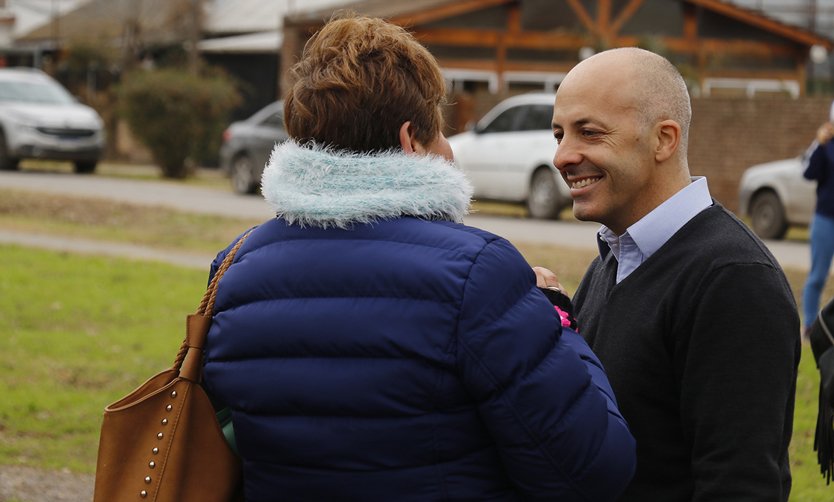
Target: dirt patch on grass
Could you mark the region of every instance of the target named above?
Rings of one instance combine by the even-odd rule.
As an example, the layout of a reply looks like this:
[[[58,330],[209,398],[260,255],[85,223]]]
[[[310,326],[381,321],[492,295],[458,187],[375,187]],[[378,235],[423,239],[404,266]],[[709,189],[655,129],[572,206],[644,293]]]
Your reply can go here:
[[[69,197],[25,192],[10,190],[4,190],[3,195],[0,199],[0,215],[9,215],[82,225],[121,226],[128,224],[144,224],[162,221],[167,216],[155,210],[150,210],[146,207],[97,199]]]
[[[74,237],[151,246],[162,249],[209,252],[216,253],[244,229],[262,221],[194,214],[166,209],[100,199],[35,193],[0,188],[0,228],[25,232],[56,235],[66,235]]]
[[[72,473],[68,471],[46,471],[30,467],[18,466],[0,466],[0,502],[75,502],[92,500],[93,495],[94,479],[92,475]]]

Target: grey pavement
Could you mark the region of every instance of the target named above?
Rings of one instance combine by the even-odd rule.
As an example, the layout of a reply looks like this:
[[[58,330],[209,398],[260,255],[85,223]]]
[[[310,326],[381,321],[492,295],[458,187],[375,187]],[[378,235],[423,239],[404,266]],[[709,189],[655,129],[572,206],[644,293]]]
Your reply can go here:
[[[96,240],[5,230],[0,229],[0,244],[11,244],[63,252],[92,255],[120,257],[145,261],[157,261],[185,267],[208,269],[211,262],[214,258],[214,254],[202,254],[167,251],[145,246]]]
[[[0,172],[0,187],[55,194],[100,198],[130,203],[164,207],[184,211],[265,220],[273,215],[261,197],[240,195],[228,190],[192,186],[174,182],[147,181],[91,176],[82,176],[66,173],[27,172]],[[465,223],[493,232],[515,242],[551,244],[581,249],[596,250],[595,235],[598,224],[573,221],[546,221],[472,214],[466,218]],[[126,256],[135,258],[171,262],[179,265],[206,267],[213,257],[161,251],[147,247],[25,233],[0,230],[0,242],[82,253]],[[768,247],[783,267],[808,271],[810,255],[807,242],[765,241]]]

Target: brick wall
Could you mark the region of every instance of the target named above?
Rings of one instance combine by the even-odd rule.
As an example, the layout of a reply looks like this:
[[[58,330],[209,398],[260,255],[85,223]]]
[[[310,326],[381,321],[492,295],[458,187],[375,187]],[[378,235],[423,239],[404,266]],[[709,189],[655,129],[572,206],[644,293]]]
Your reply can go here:
[[[693,118],[690,131],[689,164],[692,175],[707,175],[712,196],[732,211],[737,209],[738,184],[745,168],[754,164],[796,156],[804,151],[813,139],[817,127],[828,118],[832,98],[803,98],[797,99],[774,97],[752,99],[744,98],[714,98],[693,99]]]

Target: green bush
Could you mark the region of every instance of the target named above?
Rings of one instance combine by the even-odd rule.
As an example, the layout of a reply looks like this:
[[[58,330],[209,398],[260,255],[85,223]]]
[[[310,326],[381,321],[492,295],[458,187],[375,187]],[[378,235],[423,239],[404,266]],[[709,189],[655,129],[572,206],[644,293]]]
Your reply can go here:
[[[230,112],[241,100],[231,80],[221,75],[193,75],[181,70],[163,69],[150,71],[137,70],[125,76],[119,89],[120,110],[134,135],[150,150],[164,177],[182,179],[189,175],[188,160],[205,158],[205,153],[219,150],[221,132],[227,124]]]

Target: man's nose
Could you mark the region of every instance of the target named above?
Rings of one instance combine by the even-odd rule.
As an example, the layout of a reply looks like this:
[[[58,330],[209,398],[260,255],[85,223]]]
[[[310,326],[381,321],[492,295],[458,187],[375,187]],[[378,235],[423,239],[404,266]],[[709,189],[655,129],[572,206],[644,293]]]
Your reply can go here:
[[[574,143],[568,136],[564,136],[558,145],[553,160],[554,165],[559,171],[563,171],[571,166],[580,163],[581,157]]]

